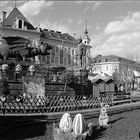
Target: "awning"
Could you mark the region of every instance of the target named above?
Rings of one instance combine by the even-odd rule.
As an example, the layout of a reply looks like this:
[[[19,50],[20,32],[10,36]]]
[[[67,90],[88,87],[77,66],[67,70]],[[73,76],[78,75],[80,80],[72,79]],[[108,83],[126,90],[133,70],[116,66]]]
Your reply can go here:
[[[136,71],[133,71],[135,77],[140,77],[140,72]]]
[[[92,81],[94,78],[93,76],[88,76],[88,80]]]
[[[104,80],[112,78],[112,77],[104,73],[101,73],[93,77],[93,79],[100,79]]]
[[[109,80],[113,80],[112,77],[104,73],[101,73],[95,76],[88,76],[88,79],[93,83],[97,82],[97,81],[101,80],[105,82],[108,82]]]

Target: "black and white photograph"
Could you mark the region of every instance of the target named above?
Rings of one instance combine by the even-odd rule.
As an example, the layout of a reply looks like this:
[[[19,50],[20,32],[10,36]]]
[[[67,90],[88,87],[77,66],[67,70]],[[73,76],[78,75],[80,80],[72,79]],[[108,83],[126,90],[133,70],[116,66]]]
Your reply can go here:
[[[136,0],[67,0],[58,0],[54,1],[46,0],[0,0],[0,140],[140,140],[140,1]]]

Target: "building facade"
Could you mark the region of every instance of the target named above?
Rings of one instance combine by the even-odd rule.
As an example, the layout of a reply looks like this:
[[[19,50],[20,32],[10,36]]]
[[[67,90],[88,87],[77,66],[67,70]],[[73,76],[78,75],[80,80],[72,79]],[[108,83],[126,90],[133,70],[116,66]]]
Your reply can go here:
[[[49,44],[52,48],[50,51],[50,55],[41,55],[35,56],[35,62],[38,63],[42,63],[48,65],[46,66],[66,67],[71,67],[76,66],[78,65],[77,54],[76,56],[77,51],[78,41],[73,37],[67,33],[62,33],[58,31],[50,30],[46,29],[36,28],[29,22],[19,10],[15,7],[7,17],[6,12],[3,12],[3,19],[0,25],[0,41],[1,46],[3,45],[2,43],[5,38],[12,37],[20,37],[25,38],[30,41],[30,44],[27,46],[25,45],[24,47],[29,47],[38,48],[41,44],[45,44],[45,43]],[[85,34],[84,32],[83,44],[85,44],[86,51],[85,60],[86,58],[88,63],[88,58],[90,55],[90,50],[91,46],[89,46],[90,39],[89,38],[87,30],[86,30]]]
[[[24,16],[17,8],[14,8],[8,16],[7,17],[6,12],[3,12],[3,19],[0,26],[0,40],[2,40],[6,38],[19,37],[24,38],[30,41],[30,47],[35,47],[39,46],[40,42],[40,39],[41,33],[33,27],[33,26]],[[36,61],[40,61],[37,58],[36,56]],[[20,46],[22,47],[26,47],[26,45],[24,46]],[[5,45],[3,44],[1,43],[1,45]]]
[[[73,37],[66,33],[62,33],[57,31],[45,29],[44,29],[41,31],[42,33],[40,40],[41,42],[48,43],[52,46],[52,49],[50,51],[50,55],[46,56],[42,56],[41,61],[42,62],[47,64],[48,65],[54,66],[59,67],[57,66],[64,67],[68,67],[75,66],[76,64],[75,60],[76,54],[77,44],[78,44],[77,40],[73,38]]]

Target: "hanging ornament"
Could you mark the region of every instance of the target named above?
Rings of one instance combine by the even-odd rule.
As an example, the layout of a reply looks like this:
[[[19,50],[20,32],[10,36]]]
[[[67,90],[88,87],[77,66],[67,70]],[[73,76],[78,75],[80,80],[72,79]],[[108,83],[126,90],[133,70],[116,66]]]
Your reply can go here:
[[[4,64],[1,66],[1,69],[4,73],[8,68],[8,64]]]
[[[16,73],[20,73],[22,70],[22,66],[19,64],[17,64],[15,68]]]
[[[30,73],[30,75],[33,75],[35,71],[35,66],[34,65],[30,65],[28,69],[28,70]]]

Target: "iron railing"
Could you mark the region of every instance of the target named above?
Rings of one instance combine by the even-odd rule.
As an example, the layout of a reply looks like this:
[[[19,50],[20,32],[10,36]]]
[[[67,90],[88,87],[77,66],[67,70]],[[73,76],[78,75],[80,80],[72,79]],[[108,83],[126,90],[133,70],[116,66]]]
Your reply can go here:
[[[0,114],[22,114],[39,113],[43,113],[60,112],[73,111],[86,109],[90,109],[99,108],[101,103],[102,102],[109,105],[113,105],[113,100],[112,96],[105,96],[95,97],[91,95],[92,96],[81,96],[83,95],[68,96],[62,95],[64,96],[55,96],[49,95],[51,96],[41,97],[23,97],[11,98],[9,97],[0,99]]]

